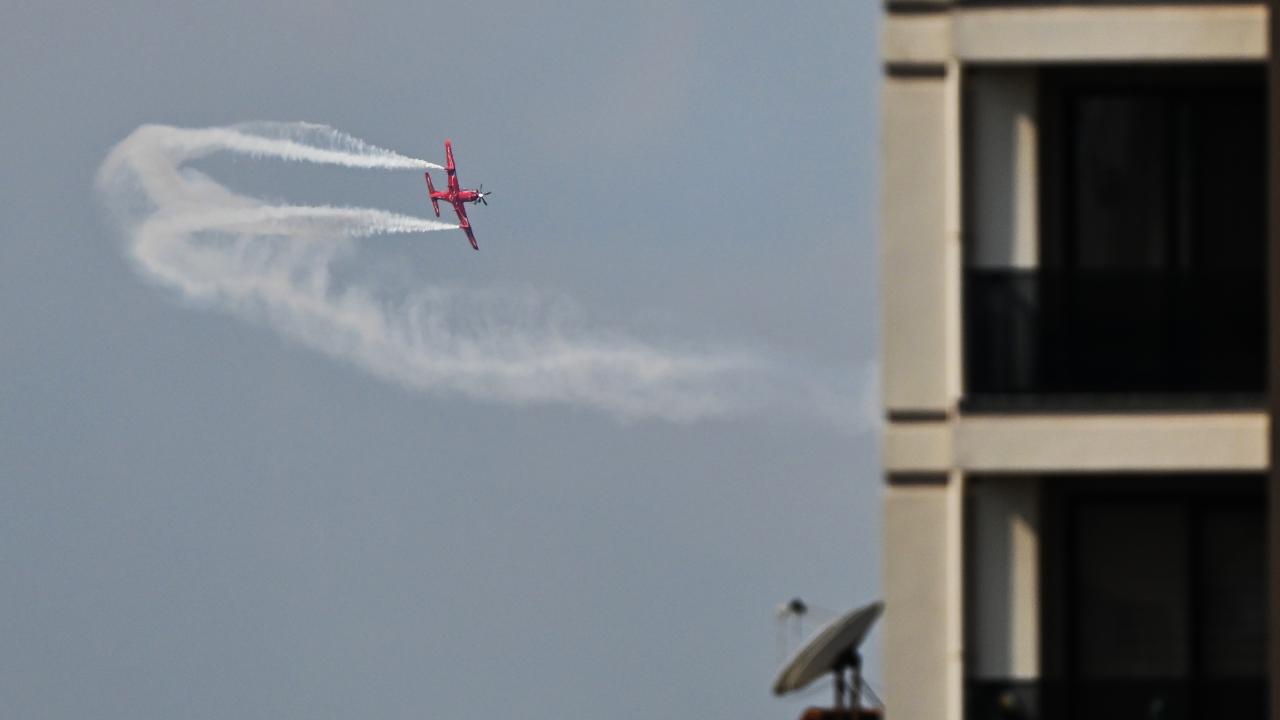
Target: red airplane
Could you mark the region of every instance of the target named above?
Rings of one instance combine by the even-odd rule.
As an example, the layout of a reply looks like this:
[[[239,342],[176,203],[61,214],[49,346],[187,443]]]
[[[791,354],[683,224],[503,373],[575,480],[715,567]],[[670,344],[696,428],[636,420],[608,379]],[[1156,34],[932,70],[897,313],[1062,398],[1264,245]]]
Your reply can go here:
[[[464,231],[474,249],[479,250],[477,242],[464,207],[464,203],[482,203],[487,206],[486,196],[493,194],[483,192],[483,185],[478,189],[462,189],[457,178],[455,163],[450,140],[445,140],[446,162],[446,170],[449,188],[445,191],[435,191],[429,172],[424,173],[429,191],[429,197],[436,215],[440,217],[439,199],[451,203],[458,217],[460,226]]]

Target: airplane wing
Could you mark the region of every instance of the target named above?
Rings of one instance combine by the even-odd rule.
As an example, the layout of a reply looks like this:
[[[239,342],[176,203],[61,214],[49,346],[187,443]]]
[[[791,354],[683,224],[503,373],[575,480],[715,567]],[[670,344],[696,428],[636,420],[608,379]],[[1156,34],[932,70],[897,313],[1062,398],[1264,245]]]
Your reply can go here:
[[[454,202],[453,206],[458,217],[460,226],[466,234],[468,239],[475,250],[478,250],[478,244],[472,229],[464,207],[461,202]]]
[[[437,198],[434,195],[435,191],[429,171],[423,173],[424,174],[428,188],[428,196],[433,207],[436,217],[440,217],[440,211]]]
[[[455,191],[460,189],[460,184],[457,177],[456,170],[456,166],[451,145],[451,141],[446,140],[445,144],[446,154],[446,170],[448,178],[448,185],[450,189]]]

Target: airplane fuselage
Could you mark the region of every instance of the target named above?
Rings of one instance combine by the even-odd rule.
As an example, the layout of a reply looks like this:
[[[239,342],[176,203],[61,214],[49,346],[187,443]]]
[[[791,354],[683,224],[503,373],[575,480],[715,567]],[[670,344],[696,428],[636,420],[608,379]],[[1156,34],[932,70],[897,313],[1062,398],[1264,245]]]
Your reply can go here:
[[[429,193],[431,199],[443,200],[450,203],[456,202],[471,203],[478,203],[480,200],[480,194],[478,190],[472,189],[461,189],[457,191],[437,191]]]

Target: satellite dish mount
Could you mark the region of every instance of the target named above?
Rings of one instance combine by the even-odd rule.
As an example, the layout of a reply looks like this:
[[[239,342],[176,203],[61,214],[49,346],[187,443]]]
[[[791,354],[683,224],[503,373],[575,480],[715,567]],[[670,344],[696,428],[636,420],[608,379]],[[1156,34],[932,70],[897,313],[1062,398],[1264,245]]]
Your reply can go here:
[[[861,655],[855,648],[851,648],[838,657],[836,663],[832,668],[834,680],[834,706],[838,709],[843,709],[848,698],[848,707],[855,709],[861,708],[862,683],[861,666]],[[848,670],[848,684],[846,687],[846,670]]]
[[[779,673],[774,685],[774,694],[781,695],[800,690],[830,672],[834,680],[834,710],[825,711],[812,708],[803,717],[861,718],[880,717],[880,712],[864,709],[861,704],[863,695],[862,660],[859,649],[873,625],[883,611],[883,603],[876,602],[850,612],[830,623],[815,634],[790,660]]]

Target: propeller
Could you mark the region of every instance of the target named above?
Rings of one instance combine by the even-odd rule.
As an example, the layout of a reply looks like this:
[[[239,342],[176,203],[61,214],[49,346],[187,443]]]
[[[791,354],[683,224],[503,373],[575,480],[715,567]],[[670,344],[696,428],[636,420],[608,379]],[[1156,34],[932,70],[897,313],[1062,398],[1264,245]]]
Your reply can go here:
[[[488,204],[485,198],[488,195],[492,194],[492,191],[486,194],[483,190],[483,184],[482,182],[477,191],[477,200],[486,206]]]

